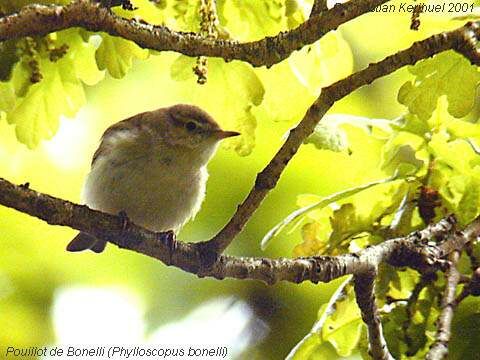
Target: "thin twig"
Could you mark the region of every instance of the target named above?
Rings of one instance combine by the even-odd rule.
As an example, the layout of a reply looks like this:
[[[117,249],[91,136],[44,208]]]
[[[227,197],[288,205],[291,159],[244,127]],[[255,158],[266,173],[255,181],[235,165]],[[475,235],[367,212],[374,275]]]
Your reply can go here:
[[[478,268],[474,270],[474,271],[469,282],[464,286],[461,292],[457,297],[455,300],[455,306],[457,306],[467,297],[471,295],[476,296],[480,296],[480,268]],[[462,276],[462,274],[459,275]]]
[[[389,0],[351,0],[345,4],[337,5],[332,9],[310,18],[298,27],[288,32],[283,32],[273,37],[267,37],[257,41],[240,43],[234,41],[206,39],[198,34],[173,31],[164,26],[156,26],[131,19],[126,19],[118,16],[102,5],[85,0],[76,0],[66,6],[48,5],[30,5],[23,8],[17,13],[0,18],[0,41],[19,38],[27,36],[41,36],[53,32],[74,27],[80,27],[92,31],[102,31],[114,36],[118,36],[134,42],[141,47],[161,51],[176,51],[192,57],[201,56],[220,57],[226,60],[241,60],[249,63],[254,66],[271,66],[285,59],[294,51],[313,43],[330,31],[336,29],[342,24],[363,14],[388,1]]]
[[[480,262],[478,258],[476,256],[474,250],[474,244],[473,242],[469,242],[465,247],[465,251],[470,260],[471,269],[474,271],[478,268],[480,267]]]
[[[439,256],[444,254],[431,244],[431,240],[445,237],[455,228],[455,219],[449,217],[405,237],[388,240],[377,245],[369,247],[357,253],[334,256],[316,256],[292,259],[280,258],[276,259],[245,257],[239,257],[220,255],[212,266],[205,267],[197,243],[185,243],[174,240],[171,232],[155,233],[132,223],[125,229],[124,220],[120,217],[93,210],[84,205],[80,205],[35,191],[26,186],[16,186],[5,180],[0,178],[0,204],[39,218],[52,225],[59,225],[71,227],[130,250],[143,254],[201,277],[248,279],[262,281],[268,284],[274,284],[280,281],[299,283],[304,281],[319,282],[328,282],[341,276],[364,272],[382,262],[386,262],[394,266],[407,266],[423,270],[435,267]],[[480,217],[464,230],[473,234],[472,228],[480,235]]]
[[[308,110],[298,126],[290,131],[288,138],[270,162],[257,176],[255,184],[245,200],[237,209],[235,214],[219,233],[215,237],[205,244],[206,251],[220,253],[227,248],[234,238],[242,229],[251,216],[259,206],[269,191],[275,187],[284,169],[306,138],[311,134],[318,123],[335,102],[359,88],[370,83],[379,78],[391,73],[404,66],[415,63],[420,60],[449,49],[453,49],[474,57],[470,44],[470,39],[473,32],[480,37],[478,23],[469,23],[464,26],[455,30],[435,35],[415,43],[407,49],[390,56],[323,89],[321,94]]]
[[[437,322],[437,330],[434,343],[432,345],[426,357],[427,360],[440,360],[445,358],[448,354],[448,345],[451,335],[451,323],[453,318],[455,306],[455,298],[456,290],[460,276],[459,272],[456,267],[460,256],[460,252],[456,250],[449,255],[449,266],[446,272],[446,283],[444,292],[441,303],[441,312]]]
[[[383,334],[381,321],[375,301],[374,288],[375,278],[377,274],[374,268],[369,270],[369,271],[355,275],[354,278],[354,286],[357,303],[361,311],[363,321],[367,325],[369,344],[369,352],[374,360],[394,360],[393,356],[390,354]]]

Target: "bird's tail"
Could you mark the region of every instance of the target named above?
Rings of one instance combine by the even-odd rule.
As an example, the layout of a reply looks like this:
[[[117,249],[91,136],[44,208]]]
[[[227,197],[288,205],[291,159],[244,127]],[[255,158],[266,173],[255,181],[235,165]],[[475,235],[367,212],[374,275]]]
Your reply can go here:
[[[72,252],[76,252],[85,250],[89,249],[96,253],[100,253],[104,250],[106,245],[106,241],[98,239],[81,231],[67,246],[66,250]]]

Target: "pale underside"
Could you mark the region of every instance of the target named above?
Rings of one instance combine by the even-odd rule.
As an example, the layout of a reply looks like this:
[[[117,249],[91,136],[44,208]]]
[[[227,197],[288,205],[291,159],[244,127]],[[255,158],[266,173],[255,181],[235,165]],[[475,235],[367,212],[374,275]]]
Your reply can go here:
[[[179,230],[185,222],[194,217],[199,210],[204,197],[208,174],[205,166],[195,169],[176,166],[174,170],[171,163],[160,155],[154,153],[126,161],[110,156],[104,156],[96,161],[86,181],[83,196],[85,203],[92,208],[113,214],[124,211],[132,222],[154,231]]]

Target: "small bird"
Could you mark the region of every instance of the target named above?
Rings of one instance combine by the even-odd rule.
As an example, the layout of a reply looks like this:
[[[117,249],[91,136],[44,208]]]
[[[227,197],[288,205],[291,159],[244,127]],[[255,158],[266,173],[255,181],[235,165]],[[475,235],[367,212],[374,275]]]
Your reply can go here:
[[[198,212],[205,195],[206,183],[208,176],[206,165],[215,152],[220,140],[230,137],[240,135],[237,131],[223,131],[212,117],[200,108],[192,105],[179,104],[173,106],[142,113],[112,125],[103,134],[100,145],[94,154],[91,166],[91,170],[86,179],[83,192],[84,201],[91,208],[112,214],[124,214],[134,223],[156,232],[172,230],[177,233],[182,226]],[[104,251],[106,242],[85,233],[81,232],[67,245],[67,251],[80,251],[89,249],[97,253]]]

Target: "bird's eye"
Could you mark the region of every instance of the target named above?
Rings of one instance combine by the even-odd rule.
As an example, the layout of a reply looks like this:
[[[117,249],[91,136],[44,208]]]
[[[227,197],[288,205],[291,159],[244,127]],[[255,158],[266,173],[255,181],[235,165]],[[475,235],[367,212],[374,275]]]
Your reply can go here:
[[[187,121],[189,122],[185,123],[185,128],[189,131],[193,131],[197,128],[197,124],[196,123],[192,121]]]

